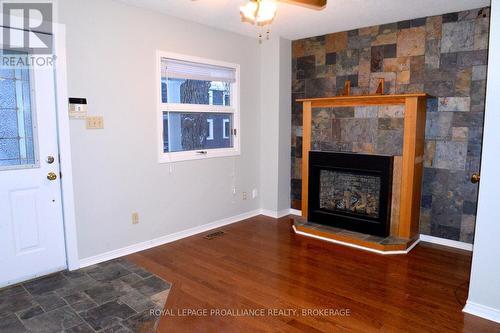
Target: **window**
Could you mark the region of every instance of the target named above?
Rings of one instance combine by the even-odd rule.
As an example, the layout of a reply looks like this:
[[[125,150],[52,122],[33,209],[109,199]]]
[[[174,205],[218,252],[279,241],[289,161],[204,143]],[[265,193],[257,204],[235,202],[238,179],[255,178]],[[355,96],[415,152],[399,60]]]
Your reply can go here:
[[[159,163],[166,162],[188,160],[215,157],[230,156],[239,154],[239,139],[236,130],[239,126],[239,65],[180,55],[158,52],[158,78],[160,130],[160,152]]]
[[[213,130],[213,119],[207,119],[208,127],[208,131],[207,140],[212,140],[214,139]]]
[[[230,123],[229,119],[224,119],[223,122],[223,137],[224,139],[228,139],[230,135]]]
[[[0,169],[32,168],[38,166],[36,151],[36,138],[34,126],[34,113],[31,106],[31,92],[30,73],[28,69],[18,69],[0,68]]]

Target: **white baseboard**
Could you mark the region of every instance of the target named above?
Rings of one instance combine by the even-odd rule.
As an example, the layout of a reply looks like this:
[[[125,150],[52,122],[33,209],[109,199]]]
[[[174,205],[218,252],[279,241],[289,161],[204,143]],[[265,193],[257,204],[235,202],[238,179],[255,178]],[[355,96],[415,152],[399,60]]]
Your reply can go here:
[[[82,259],[81,258],[79,263],[81,268],[89,266],[114,259],[158,246],[201,233],[250,218],[261,214],[261,210],[255,210],[227,218],[203,225],[182,231],[150,240],[107,252],[94,256]]]
[[[259,209],[227,218],[172,234],[128,246],[79,260],[79,266],[73,269],[81,268],[89,266],[148,249],[175,241],[184,238],[247,219],[261,214],[267,216],[274,218],[280,218],[289,215],[301,215],[301,211],[293,209],[287,209],[279,211],[275,211],[263,209]],[[420,240],[423,241],[446,246],[472,251],[472,245],[466,243],[425,235],[420,235]],[[375,250],[371,252],[378,252],[386,254],[385,252]],[[400,251],[400,253],[406,253],[409,251]],[[329,238],[324,240],[332,241]],[[416,245],[416,241],[412,247]]]
[[[473,244],[457,241],[441,238],[422,234],[420,236],[420,240],[424,242],[427,242],[441,245],[451,247],[468,251],[472,251],[473,249]]]
[[[290,209],[285,209],[280,211],[276,211],[264,209],[261,209],[261,214],[270,217],[275,218],[279,218],[290,215],[296,215],[300,216],[302,215],[300,210]]]
[[[479,304],[473,302],[467,301],[465,306],[463,310],[463,312],[470,314],[489,320],[499,323],[500,323],[500,309],[497,309],[486,306]]]
[[[289,215],[290,215],[290,209],[285,209],[280,211],[276,211],[265,209],[261,209],[260,211],[261,215],[262,215],[278,219],[279,218]]]

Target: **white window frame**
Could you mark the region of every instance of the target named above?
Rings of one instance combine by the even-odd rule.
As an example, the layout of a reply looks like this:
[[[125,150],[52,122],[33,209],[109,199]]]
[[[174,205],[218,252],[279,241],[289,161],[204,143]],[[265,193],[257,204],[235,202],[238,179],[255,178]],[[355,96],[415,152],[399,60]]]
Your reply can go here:
[[[226,129],[229,124],[229,120],[227,119],[223,119],[223,125],[222,132],[223,130],[222,136],[223,134],[223,139],[227,139],[230,137],[226,135]]]
[[[208,134],[206,139],[209,140],[214,140],[214,132],[213,119],[207,119],[208,127]]]
[[[241,135],[240,126],[240,65],[231,63],[208,59],[157,50],[156,67],[157,107],[157,139],[159,163],[165,163],[221,157],[234,156],[240,155],[240,139]],[[231,84],[230,106],[220,105],[206,105],[173,103],[162,103],[162,84],[161,86],[162,73],[161,63],[163,58],[166,58],[231,68],[235,69],[236,82]],[[233,148],[227,148],[207,149],[202,151],[164,152],[163,127],[163,112],[193,112],[230,113],[233,117],[233,130],[231,133],[233,140]]]

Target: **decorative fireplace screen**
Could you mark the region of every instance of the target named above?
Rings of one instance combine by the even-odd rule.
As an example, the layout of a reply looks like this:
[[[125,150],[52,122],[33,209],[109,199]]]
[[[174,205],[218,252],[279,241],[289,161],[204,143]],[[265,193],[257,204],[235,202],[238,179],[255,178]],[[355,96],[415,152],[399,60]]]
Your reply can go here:
[[[379,218],[380,189],[381,187],[380,177],[376,176],[351,173],[334,170],[320,170],[320,208],[330,210],[367,216],[373,218]]]
[[[393,158],[389,156],[354,154],[348,153],[310,152],[309,213],[309,220],[316,223],[329,225],[359,232],[386,237],[389,233]]]

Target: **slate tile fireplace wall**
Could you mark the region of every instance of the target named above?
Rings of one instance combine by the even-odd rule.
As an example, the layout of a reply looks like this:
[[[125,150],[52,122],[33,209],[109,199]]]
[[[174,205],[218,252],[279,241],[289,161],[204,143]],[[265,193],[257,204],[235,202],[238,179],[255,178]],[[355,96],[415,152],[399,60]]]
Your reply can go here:
[[[345,80],[351,80],[352,94],[374,93],[379,78],[386,78],[386,93],[425,92],[437,98],[428,100],[424,180],[421,207],[421,233],[429,235],[472,243],[477,201],[477,186],[469,182],[470,175],[479,170],[484,111],[489,31],[489,7],[473,10],[393,23],[315,37],[294,41],[292,45],[293,68],[292,79],[292,191],[291,196],[293,208],[300,209],[301,192],[302,104],[294,101],[299,98],[323,97],[335,95],[343,89]],[[327,151],[340,151],[400,155],[403,130],[403,109],[398,107],[313,109],[313,139],[312,148]]]

